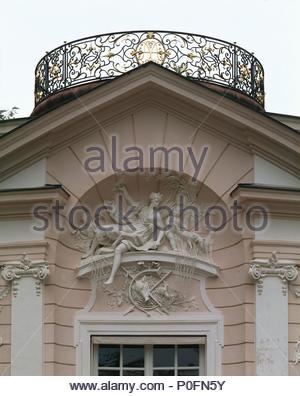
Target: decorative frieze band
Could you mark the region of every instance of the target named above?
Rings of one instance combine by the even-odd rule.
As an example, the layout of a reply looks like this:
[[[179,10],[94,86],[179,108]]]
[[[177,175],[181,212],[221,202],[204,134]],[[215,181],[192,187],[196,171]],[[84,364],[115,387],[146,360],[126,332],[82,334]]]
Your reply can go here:
[[[298,275],[298,271],[297,267],[293,261],[289,260],[278,259],[276,251],[275,253],[274,251],[269,259],[254,259],[251,264],[249,271],[249,273],[257,283],[257,290],[259,295],[261,295],[263,291],[263,279],[269,276],[278,277],[282,280],[282,292],[285,296],[287,292],[287,282],[292,281],[296,279]]]
[[[36,279],[36,294],[39,296],[41,292],[41,282],[48,276],[49,272],[49,268],[47,263],[38,261],[36,262],[31,261],[26,255],[23,255],[21,261],[14,263],[5,263],[1,272],[1,275],[4,280],[8,282],[12,282],[12,293],[15,298],[18,294],[18,281],[23,277],[32,277]]]

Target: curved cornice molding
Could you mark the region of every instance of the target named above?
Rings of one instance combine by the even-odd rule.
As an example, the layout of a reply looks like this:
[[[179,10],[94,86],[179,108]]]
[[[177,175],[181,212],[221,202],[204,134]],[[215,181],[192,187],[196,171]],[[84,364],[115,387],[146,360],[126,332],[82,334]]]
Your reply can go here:
[[[158,262],[163,265],[165,270],[172,270],[173,274],[180,275],[181,273],[177,267],[181,264],[185,265],[188,270],[189,268],[193,278],[198,279],[205,277],[218,276],[218,268],[215,264],[196,258],[166,251],[148,251],[146,252],[128,252],[123,255],[121,265],[126,266],[138,262]],[[111,267],[113,255],[105,255],[107,256],[99,255],[83,260],[78,270],[78,277],[92,277],[94,272],[98,271],[97,278],[101,279],[106,276],[105,270]],[[101,270],[103,270],[103,277],[101,274]]]

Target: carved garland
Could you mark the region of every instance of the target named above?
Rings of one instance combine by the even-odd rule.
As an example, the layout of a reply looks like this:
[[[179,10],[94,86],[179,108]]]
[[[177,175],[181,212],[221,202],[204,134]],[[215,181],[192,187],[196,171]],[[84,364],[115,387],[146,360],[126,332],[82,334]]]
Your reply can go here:
[[[282,281],[282,292],[285,297],[287,290],[287,282],[292,281],[296,279],[298,275],[298,269],[292,261],[288,260],[284,260],[278,259],[276,251],[275,253],[274,251],[269,259],[255,259],[253,260],[249,270],[249,274],[257,281],[257,286],[258,294],[261,295],[263,291],[263,279],[268,276],[272,276],[279,277]]]

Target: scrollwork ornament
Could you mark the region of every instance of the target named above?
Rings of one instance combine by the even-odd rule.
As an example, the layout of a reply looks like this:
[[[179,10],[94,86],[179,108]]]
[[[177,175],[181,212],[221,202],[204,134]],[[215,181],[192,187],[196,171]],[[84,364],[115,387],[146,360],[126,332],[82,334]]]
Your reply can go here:
[[[277,277],[281,279],[282,283],[282,292],[285,297],[287,292],[288,282],[294,281],[298,275],[298,270],[295,264],[291,260],[286,260],[278,259],[276,252],[272,252],[271,258],[267,259],[254,259],[249,269],[249,273],[253,279],[257,281],[257,287],[258,295],[261,295],[263,291],[263,279],[270,276]]]
[[[286,266],[286,268],[284,276],[287,281],[292,281],[296,279],[298,275],[298,271],[296,267],[293,265],[289,265],[291,266]]]
[[[48,276],[49,272],[49,268],[47,263],[43,262],[33,262],[24,254],[19,262],[9,263],[4,264],[1,274],[2,278],[7,282],[11,282],[12,286],[12,293],[14,297],[17,297],[19,288],[19,282],[22,277],[32,277],[36,279],[36,294],[40,296],[41,288],[41,282]]]
[[[49,269],[47,265],[42,265],[37,268],[37,274],[36,272],[33,276],[39,280],[45,280],[49,273]]]
[[[140,65],[152,61],[181,75],[192,79],[208,81],[223,86],[231,87],[246,94],[262,105],[264,104],[263,68],[254,55],[236,45],[218,39],[186,33],[159,31],[133,31],[101,35],[77,40],[63,45],[46,54],[37,65],[35,76],[35,97],[36,105],[51,95],[67,88],[94,81],[111,79],[136,68]]]
[[[14,267],[5,266],[1,273],[2,276],[4,280],[8,282],[12,281],[21,277],[15,270]]]
[[[253,264],[250,268],[249,272],[250,274],[253,278],[253,279],[257,280],[261,278],[262,276],[262,271],[261,267],[257,264]]]

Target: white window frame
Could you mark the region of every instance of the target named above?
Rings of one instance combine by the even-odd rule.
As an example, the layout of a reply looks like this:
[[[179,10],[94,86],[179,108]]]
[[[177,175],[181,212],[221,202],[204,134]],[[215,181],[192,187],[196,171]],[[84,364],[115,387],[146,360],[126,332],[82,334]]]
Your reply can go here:
[[[216,313],[209,312],[199,313],[177,313],[171,314],[166,317],[156,317],[147,318],[132,316],[132,318],[126,317],[118,313],[100,313],[86,312],[79,312],[75,320],[76,371],[76,375],[92,376],[92,369],[93,365],[92,358],[92,347],[91,336],[151,336],[206,336],[206,375],[221,375],[221,349],[223,341],[223,318]]]
[[[96,312],[92,311],[94,305],[97,297],[97,280],[92,278],[90,299],[84,309],[77,312],[74,321],[74,330],[76,353],[76,374],[81,375],[90,376],[92,372],[92,346],[91,337],[94,336],[170,336],[206,336],[206,375],[211,376],[222,375],[221,366],[221,352],[223,344],[224,332],[224,323],[222,313],[213,306],[206,292],[206,277],[217,274],[217,268],[211,264],[201,262],[201,268],[196,278],[199,282],[199,295],[201,296],[204,307],[203,311],[189,312],[173,312],[168,315],[164,316],[154,314],[152,317],[146,317],[142,312],[135,312],[125,317],[121,312],[106,312],[108,311]],[[134,255],[135,260],[139,258],[147,260],[162,261],[163,255],[156,257],[153,253],[150,258],[149,254],[145,258],[142,254],[141,258]]]
[[[112,337],[106,336],[92,336],[91,340],[92,344],[92,352],[91,375],[98,376],[98,348],[102,345],[117,345],[122,346],[129,345],[144,345],[144,364],[143,368],[137,368],[137,370],[144,371],[144,375],[153,375],[153,370],[160,370],[173,369],[176,374],[179,369],[187,369],[187,367],[178,367],[178,345],[199,345],[199,359],[198,366],[190,367],[190,369],[198,369],[199,375],[206,375],[206,337],[202,336],[201,337],[189,336],[185,337],[163,336],[165,337],[157,336],[150,337],[148,336],[135,336],[137,337],[123,336]],[[175,346],[175,354],[174,365],[169,367],[153,367],[153,345],[168,345]],[[121,347],[120,366],[115,368],[122,372],[123,367],[122,356],[122,347]]]

